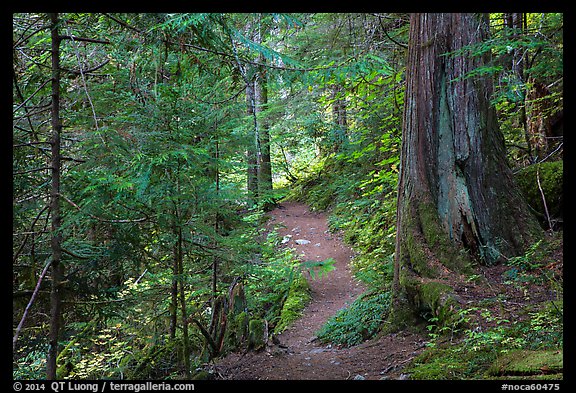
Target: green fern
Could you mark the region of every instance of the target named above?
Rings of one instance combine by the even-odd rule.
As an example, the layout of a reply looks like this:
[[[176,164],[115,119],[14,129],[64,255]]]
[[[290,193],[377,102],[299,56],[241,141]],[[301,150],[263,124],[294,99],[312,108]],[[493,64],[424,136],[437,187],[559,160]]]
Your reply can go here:
[[[303,262],[301,266],[307,270],[313,279],[320,279],[324,275],[331,271],[332,271],[336,268],[334,265],[336,261],[332,258],[329,258],[322,261],[307,261]]]
[[[374,336],[379,330],[389,309],[390,299],[390,292],[384,292],[376,294],[371,293],[362,295],[353,302],[349,307],[341,309],[338,313],[327,321],[317,333],[317,337],[323,342],[329,342],[340,345],[349,346],[356,345]]]

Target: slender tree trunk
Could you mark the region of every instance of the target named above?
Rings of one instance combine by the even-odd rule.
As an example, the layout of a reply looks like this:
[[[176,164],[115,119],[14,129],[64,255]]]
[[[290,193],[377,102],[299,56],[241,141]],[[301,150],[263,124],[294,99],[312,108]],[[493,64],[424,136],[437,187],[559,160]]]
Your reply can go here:
[[[177,260],[175,257],[173,261],[172,272],[173,276],[171,286],[171,299],[169,309],[170,314],[170,318],[169,335],[171,339],[175,339],[176,335],[177,323],[177,314],[178,282],[177,278],[178,272],[178,265]]]
[[[171,339],[175,339],[176,335],[177,325],[179,283],[182,279],[181,264],[180,258],[182,244],[181,243],[182,230],[181,225],[181,216],[179,206],[181,200],[176,200],[174,203],[174,207],[171,213],[172,217],[172,231],[176,238],[173,248],[172,277],[171,290],[171,300],[169,308],[170,314],[170,329],[169,334]],[[181,196],[180,187],[180,181],[181,165],[178,160],[175,170],[176,194]]]
[[[508,72],[511,72],[517,79],[517,83],[524,84],[526,91],[528,88],[524,75],[524,55],[521,50],[517,48],[513,48],[511,52],[511,57],[509,63],[505,68]],[[527,146],[527,153],[530,161],[533,161],[533,143],[530,136],[529,123],[526,110],[527,98],[525,98],[523,102],[519,106],[519,116],[518,120],[524,132],[524,136]],[[508,28],[513,30],[512,39],[518,39],[525,29],[524,22],[524,13],[504,13],[504,23]]]
[[[259,170],[258,176],[259,194],[264,195],[273,189],[272,176],[272,171],[270,151],[270,132],[268,123],[263,116],[259,116],[259,130],[258,134],[259,140],[258,146],[259,146],[258,158],[259,162],[258,166]],[[268,100],[266,73],[265,69],[260,69],[255,82],[255,90],[256,110],[257,114],[261,113],[267,108]],[[259,61],[265,61],[262,55]]]
[[[60,39],[58,26],[59,18],[57,13],[50,14],[51,24],[52,89],[51,118],[52,131],[51,146],[51,186],[50,205],[51,227],[51,251],[52,255],[51,270],[52,282],[50,299],[51,309],[49,339],[49,345],[46,370],[48,380],[56,379],[57,369],[58,344],[61,327],[61,283],[63,275],[63,268],[61,264],[62,250],[61,218],[60,205],[60,179],[61,171],[60,136],[62,127],[60,116]]]
[[[212,309],[214,313],[216,300],[218,295],[217,290],[218,274],[219,258],[216,254],[213,256],[212,277]],[[215,185],[216,199],[219,204],[220,190],[220,178],[218,161],[219,159],[219,144],[217,139],[216,144],[215,159],[216,163],[215,178]],[[220,223],[221,217],[218,210],[216,210],[214,218],[214,232],[217,237],[220,232]],[[214,245],[216,247],[216,241]]]
[[[341,85],[334,84],[332,87],[332,97],[333,101],[332,110],[335,123],[336,127],[334,147],[334,151],[337,152],[339,151],[343,143],[348,140],[348,134],[347,115],[346,102],[344,98],[343,99],[344,90]]]
[[[258,121],[257,141],[259,170],[258,177],[259,192],[260,196],[264,195],[273,190],[272,175],[272,170],[270,152],[270,134],[269,125],[264,116],[260,115],[267,109],[268,101],[268,94],[267,73],[264,66],[259,66],[257,72],[254,89],[255,101],[255,109]],[[262,16],[260,13],[256,41],[258,44],[262,44],[263,40],[262,23]],[[258,62],[265,65],[266,59],[261,53],[258,57]]]
[[[247,151],[247,188],[250,201],[254,204],[257,203],[258,197],[258,151],[257,147],[258,143],[257,122],[255,114],[255,87],[253,81],[248,81],[247,84],[246,95],[247,111],[247,115],[254,118],[253,137],[253,143],[249,143]]]
[[[516,73],[521,83],[526,86],[525,65],[524,53],[518,49],[513,49],[513,56],[512,71]],[[524,131],[525,138],[528,143],[527,145],[528,149],[528,154],[532,160],[532,145],[529,140],[529,122],[527,117],[526,104],[526,97],[520,107],[520,116],[519,121]],[[513,27],[519,32],[513,37],[515,38],[519,35],[524,33],[525,29],[524,20],[524,13],[513,13],[512,16]],[[524,92],[528,89],[525,87]]]
[[[179,279],[179,292],[181,313],[183,349],[183,359],[184,371],[186,379],[190,379],[190,347],[189,340],[187,307],[186,303],[185,288],[185,283],[183,279],[184,274],[183,261],[183,243],[182,228],[178,226],[175,258],[177,262]]]
[[[534,78],[529,78],[528,85],[529,89],[526,96],[525,105],[525,117],[527,126],[526,137],[532,148],[531,161],[535,162],[542,158],[547,152],[549,148],[548,138],[553,136],[552,124],[551,119],[553,114],[557,114],[554,103],[549,99],[545,98],[551,94],[549,90],[544,83],[538,81]]]
[[[218,337],[221,314],[221,303],[222,299],[218,296],[218,281],[219,257],[216,253],[213,255],[212,272],[212,313],[209,327],[209,331],[212,341],[212,356],[216,356],[220,349],[218,342]],[[219,201],[220,193],[219,155],[219,144],[216,140],[215,163],[216,161],[215,180],[215,186],[216,200]],[[220,233],[220,226],[221,216],[217,210],[214,217],[214,232],[217,237]],[[216,240],[214,240],[214,247],[218,246]]]
[[[503,137],[498,128],[495,111],[489,104],[492,89],[491,80],[484,78],[464,78],[470,71],[483,64],[484,59],[465,55],[445,55],[467,45],[477,43],[484,39],[488,30],[487,18],[471,14],[412,14],[406,76],[407,78],[397,213],[397,236],[393,290],[392,322],[406,323],[413,316],[427,311],[437,314],[454,307],[453,297],[445,296],[438,288],[447,289],[447,278],[471,271],[471,259],[490,265],[523,252],[527,244],[541,234],[537,223],[517,191],[511,171],[507,165]]]

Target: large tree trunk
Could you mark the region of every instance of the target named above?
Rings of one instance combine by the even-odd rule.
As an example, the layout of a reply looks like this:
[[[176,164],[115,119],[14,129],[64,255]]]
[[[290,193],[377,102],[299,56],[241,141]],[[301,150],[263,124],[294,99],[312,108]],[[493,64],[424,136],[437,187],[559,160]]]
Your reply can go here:
[[[406,78],[407,78],[398,200],[397,234],[392,322],[407,323],[414,315],[430,312],[436,316],[455,306],[453,298],[447,295],[454,276],[471,271],[471,260],[490,265],[521,253],[539,232],[538,226],[514,185],[511,171],[507,165],[503,138],[498,128],[495,111],[490,105],[491,81],[485,77],[464,78],[468,73],[482,64],[485,59],[464,54],[448,55],[446,54],[483,40],[488,30],[487,18],[471,14],[412,14],[411,21]]]

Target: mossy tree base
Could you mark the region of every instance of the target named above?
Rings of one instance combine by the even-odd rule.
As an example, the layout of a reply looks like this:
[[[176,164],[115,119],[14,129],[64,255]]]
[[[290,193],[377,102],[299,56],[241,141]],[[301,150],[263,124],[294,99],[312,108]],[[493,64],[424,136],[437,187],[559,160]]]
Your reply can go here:
[[[421,201],[420,203],[410,203],[403,206],[404,222],[398,235],[397,258],[394,286],[394,295],[389,321],[390,330],[396,330],[415,325],[421,317],[434,318],[439,327],[454,325],[459,309],[459,298],[454,293],[453,283],[473,273],[472,261],[465,249],[454,244],[444,232],[434,207],[430,202]]]

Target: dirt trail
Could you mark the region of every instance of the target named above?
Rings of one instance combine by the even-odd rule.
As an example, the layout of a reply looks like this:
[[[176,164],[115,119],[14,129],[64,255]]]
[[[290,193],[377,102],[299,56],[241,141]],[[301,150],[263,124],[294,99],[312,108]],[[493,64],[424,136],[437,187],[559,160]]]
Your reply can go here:
[[[219,361],[215,368],[221,378],[235,380],[297,380],[390,379],[403,379],[402,369],[424,346],[423,338],[406,333],[382,337],[351,348],[340,348],[327,344],[321,344],[315,338],[316,331],[333,315],[340,309],[354,301],[365,289],[351,274],[349,264],[353,251],[344,244],[340,236],[329,232],[326,216],[322,213],[310,212],[306,205],[292,202],[282,204],[270,213],[271,219],[269,223],[270,227],[278,227],[278,233],[288,241],[285,246],[294,247],[303,260],[321,261],[332,257],[335,261],[334,270],[316,279],[309,278],[312,300],[303,312],[303,316],[277,337],[280,344],[271,344],[265,349],[258,352],[234,353]]]

